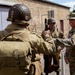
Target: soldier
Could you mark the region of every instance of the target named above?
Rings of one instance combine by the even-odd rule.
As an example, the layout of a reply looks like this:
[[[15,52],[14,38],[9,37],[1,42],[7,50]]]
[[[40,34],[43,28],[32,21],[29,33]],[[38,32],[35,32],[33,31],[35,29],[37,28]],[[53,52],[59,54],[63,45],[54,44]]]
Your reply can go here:
[[[74,45],[74,46],[71,46],[66,49],[65,58],[66,63],[68,64],[69,62],[70,74],[71,75],[75,75],[75,11],[74,9],[70,14],[69,17],[69,22],[71,27],[72,27],[70,31],[69,30],[68,38],[71,39]]]
[[[48,55],[52,54],[55,48],[56,48],[54,42],[55,41],[51,41],[53,40],[47,42],[42,39],[42,37],[35,34],[33,34],[28,30],[29,28],[28,29],[30,18],[31,20],[31,14],[29,8],[27,6],[20,4],[16,4],[14,5],[10,8],[8,16],[7,21],[10,21],[11,23],[6,29],[7,33],[8,32],[4,38],[2,38],[2,40],[3,42],[0,42],[1,43],[0,46],[1,50],[0,51],[0,75],[41,75],[41,67],[39,55],[40,53]],[[12,59],[12,55],[15,55],[15,57],[18,56],[16,59]],[[14,67],[13,63],[16,62],[15,66]],[[10,56],[11,57],[10,59],[6,57]],[[5,57],[5,59],[2,58],[2,61],[1,58],[1,57]],[[23,59],[22,59],[18,57],[23,57]],[[16,51],[12,51],[15,49],[16,49]],[[22,49],[23,50],[18,50],[18,49]],[[23,56],[22,54],[24,54],[24,58]],[[50,37],[46,38],[49,39],[49,38]],[[6,43],[3,43],[4,41]],[[2,47],[1,45],[2,43]],[[24,45],[25,43],[25,47]],[[6,51],[7,49],[7,53]],[[22,51],[24,52],[21,52]]]
[[[60,50],[57,48],[59,48],[58,46],[53,55],[44,55],[44,57],[45,65],[43,66],[45,66],[44,71],[46,74],[47,75],[49,74],[47,73],[50,73],[54,71],[58,74],[56,75],[59,75],[59,67],[60,69],[59,65],[60,66],[59,62],[60,56]],[[46,29],[42,32],[42,36],[44,40],[45,39],[50,36],[50,39],[52,35],[52,38],[63,38],[63,33],[61,32],[56,28],[55,27],[55,23],[56,23],[54,19],[55,18],[49,18],[48,21],[48,25],[45,23],[46,24]],[[53,64],[51,64],[52,62],[52,58],[53,60]],[[46,22],[47,22],[46,20],[45,18],[45,22]]]

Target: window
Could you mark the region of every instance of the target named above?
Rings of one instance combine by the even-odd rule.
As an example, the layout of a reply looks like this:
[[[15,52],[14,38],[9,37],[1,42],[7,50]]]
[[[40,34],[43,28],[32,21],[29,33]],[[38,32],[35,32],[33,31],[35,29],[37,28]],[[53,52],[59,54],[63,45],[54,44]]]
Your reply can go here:
[[[64,21],[62,20],[60,20],[60,30],[64,32]]]
[[[48,11],[48,18],[51,18],[49,17],[54,18],[54,10],[50,10],[52,11]]]

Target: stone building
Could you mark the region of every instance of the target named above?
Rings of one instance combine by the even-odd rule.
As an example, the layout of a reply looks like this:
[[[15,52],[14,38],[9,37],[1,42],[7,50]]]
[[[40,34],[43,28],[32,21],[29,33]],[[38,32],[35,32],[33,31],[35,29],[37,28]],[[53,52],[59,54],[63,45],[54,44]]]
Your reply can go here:
[[[65,33],[63,34],[67,36],[67,34],[70,28],[69,23],[70,22],[66,19],[68,19],[68,14],[69,16],[70,10],[69,11],[70,7],[64,6],[53,2],[49,2],[45,0],[0,0],[0,19],[3,19],[1,21],[0,22],[0,26],[1,24],[0,30],[1,28],[2,27],[6,28],[5,27],[5,25],[7,23],[3,22],[5,21],[5,20],[4,16],[5,17],[3,14],[4,17],[2,18],[1,14],[2,15],[3,12],[5,15],[4,10],[8,9],[7,10],[6,15],[7,18],[7,14],[10,7],[11,6],[16,3],[18,3],[25,4],[28,8],[29,6],[29,8],[31,12],[32,18],[31,24],[30,28],[31,26],[31,31],[34,31],[38,33],[42,33],[40,32],[44,29],[45,25],[45,19],[48,19],[50,17],[54,17],[56,21],[56,26]],[[4,23],[6,23],[4,25],[3,23]]]

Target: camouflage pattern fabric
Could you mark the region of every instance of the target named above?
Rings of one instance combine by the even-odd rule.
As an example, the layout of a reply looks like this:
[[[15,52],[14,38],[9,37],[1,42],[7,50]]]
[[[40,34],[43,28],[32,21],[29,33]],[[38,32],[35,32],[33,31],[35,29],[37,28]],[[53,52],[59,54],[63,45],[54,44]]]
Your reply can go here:
[[[65,58],[68,60],[69,64],[70,71],[70,75],[75,75],[75,29],[72,29],[69,31],[68,38],[71,38],[74,45],[69,47],[66,49]]]
[[[29,63],[27,65],[23,67],[19,67],[19,66],[18,62],[15,67],[5,67],[1,68],[0,73],[0,75],[28,75],[26,74],[30,75],[29,74],[31,75],[30,73],[34,73],[36,73],[32,75],[35,75],[41,75],[41,66],[39,62],[36,61],[40,61],[39,56],[40,53],[48,55],[53,53],[53,48],[55,48],[55,47],[52,41],[49,41],[49,43],[44,41],[41,36],[39,36],[35,34],[31,34],[30,31],[25,28],[23,28],[20,26],[13,24],[9,25],[6,29],[8,32],[12,32],[11,33],[7,33],[6,37],[7,35],[7,38],[3,38],[4,40],[2,41],[11,41],[15,42],[13,41],[19,42],[17,41],[29,42],[31,46],[32,55],[30,52],[28,53],[26,59],[28,60],[25,60]],[[34,72],[30,72],[30,68],[31,69],[33,70],[31,71],[34,71],[33,69],[34,67],[35,66],[37,69],[35,69],[35,71],[35,72]],[[33,57],[33,55],[37,55],[35,56],[36,58]],[[30,65],[34,65],[34,66],[30,67],[32,66]],[[37,63],[36,65],[34,64]],[[35,61],[37,62],[34,62]]]
[[[45,65],[44,63],[45,68],[44,66],[44,72],[49,73],[54,72],[52,71],[58,72],[60,67],[60,62],[59,64],[60,56],[60,51],[57,47],[54,49],[54,53],[51,55],[44,55]],[[51,39],[54,38],[63,38],[63,34],[60,30],[59,32],[57,28],[54,28],[56,29],[52,32],[49,30],[43,31],[42,34],[43,39],[45,39],[47,40],[46,41],[52,40]],[[46,39],[47,38],[50,37],[50,39],[48,39],[50,40]],[[51,64],[52,62],[52,58],[53,60],[53,64]]]

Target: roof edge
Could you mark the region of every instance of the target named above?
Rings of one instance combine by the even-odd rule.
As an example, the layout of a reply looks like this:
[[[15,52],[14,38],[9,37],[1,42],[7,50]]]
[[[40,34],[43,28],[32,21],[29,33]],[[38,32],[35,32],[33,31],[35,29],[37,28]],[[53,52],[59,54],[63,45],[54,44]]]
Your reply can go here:
[[[0,3],[0,5],[11,6],[13,6],[15,4],[22,4],[19,2],[15,2],[17,3],[8,1],[3,1],[1,0]],[[51,4],[63,7],[70,9],[70,7],[63,5],[56,3],[55,3],[51,1],[40,0],[36,0],[38,1],[50,4],[51,2]]]
[[[38,1],[46,3],[50,3],[48,4],[52,3],[51,4],[63,7],[70,9],[71,7],[66,6],[61,4],[55,3],[51,1],[40,0],[36,0]]]
[[[15,4],[22,4],[18,2],[14,3],[16,2],[4,1],[0,1],[0,5],[11,6],[13,6]]]

